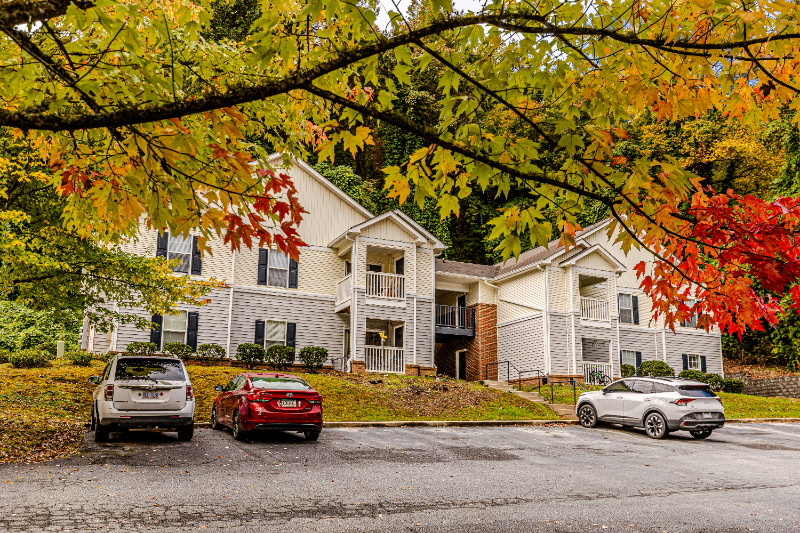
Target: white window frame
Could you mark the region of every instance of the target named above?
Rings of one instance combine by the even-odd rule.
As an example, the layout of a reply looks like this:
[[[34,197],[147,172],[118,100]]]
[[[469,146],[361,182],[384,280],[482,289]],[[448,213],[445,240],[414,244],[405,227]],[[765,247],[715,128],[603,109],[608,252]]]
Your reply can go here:
[[[191,274],[191,264],[193,252],[193,236],[191,235],[183,239],[184,243],[188,242],[189,246],[189,251],[187,254],[180,252],[181,253],[171,251],[171,244],[173,239],[177,240],[181,237],[168,233],[167,236],[167,261],[174,259],[169,255],[174,254],[180,256],[186,255],[187,257],[185,262],[186,270],[179,270],[173,267],[173,272],[184,274]],[[184,264],[183,262],[178,268],[183,268]]]
[[[185,318],[183,322],[184,326],[184,330],[172,329],[167,329],[167,319],[175,315],[163,315],[162,319],[161,336],[161,346],[157,347],[160,349],[158,350],[163,349],[164,344],[168,343],[166,342],[166,333],[176,333],[183,332],[183,340],[179,341],[175,341],[171,340],[167,342],[179,342],[186,343],[186,339],[188,328],[188,311],[178,311],[178,317],[184,314]]]
[[[701,356],[698,354],[687,354],[687,364],[688,370],[698,370],[698,371],[702,369],[701,364]],[[694,365],[692,364],[694,360]]]
[[[622,351],[621,349],[622,357],[622,364],[629,364],[632,366],[636,367],[636,354],[635,356],[636,351],[634,350],[627,350],[623,349]],[[626,353],[630,355],[632,362],[626,362]]]
[[[618,310],[619,322],[626,324],[634,324],[633,303],[633,295],[628,293],[618,293],[617,301],[619,309]],[[623,307],[621,302],[622,296],[627,296],[629,300],[630,307]],[[630,312],[629,321],[623,320],[623,310],[627,310]]]
[[[265,319],[264,324],[264,341],[263,345],[265,349],[273,345],[286,345],[287,327],[287,321]],[[268,338],[267,336],[269,329],[268,324],[270,323],[283,324],[283,339],[272,338]]]
[[[281,252],[277,250],[269,249],[268,252],[266,285],[270,287],[281,288],[288,288],[289,282],[289,272],[291,265],[291,259],[285,252]],[[285,272],[285,283],[282,285],[272,284],[270,273],[272,270]],[[280,254],[286,257],[286,268],[273,267],[273,254]]]

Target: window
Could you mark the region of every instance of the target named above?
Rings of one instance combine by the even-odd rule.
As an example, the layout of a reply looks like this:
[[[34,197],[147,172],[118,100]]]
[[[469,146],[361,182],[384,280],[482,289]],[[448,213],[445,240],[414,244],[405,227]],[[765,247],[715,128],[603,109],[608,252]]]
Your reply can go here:
[[[683,321],[681,325],[685,327],[697,328],[697,314],[696,312],[688,319]],[[691,308],[696,305],[696,300],[691,300],[686,304]],[[690,366],[690,370],[694,368]]]
[[[636,366],[636,362],[635,351],[629,350],[622,350],[622,364]]]
[[[375,272],[379,273],[383,272],[383,265],[381,264],[368,264],[368,271],[371,272]]]
[[[366,345],[371,346],[380,346],[382,345],[381,341],[380,332],[378,331],[366,331]]]
[[[700,370],[701,368],[700,355],[688,354],[688,370]]]
[[[163,334],[162,338],[163,344],[174,342],[185,343],[186,339],[187,323],[187,311],[181,311],[176,315],[164,315],[162,328],[163,330]]]
[[[233,378],[232,378],[226,386],[224,390],[225,391],[227,392],[235,390],[237,381],[238,380],[238,376]]]
[[[114,376],[116,380],[133,380],[137,379],[158,380],[181,381],[186,379],[183,367],[182,362],[178,360],[171,360],[144,358],[134,358],[127,357],[118,359]]]
[[[179,236],[174,236],[170,234],[168,241],[167,259],[170,260],[177,259],[181,261],[180,265],[172,269],[174,272],[189,273],[192,253],[192,237],[186,238]]]
[[[717,397],[717,396],[708,385],[704,385],[702,386],[683,386],[679,387],[679,391],[682,396],[687,397],[701,398],[712,397]]]
[[[268,280],[267,285],[277,287],[285,288],[288,286],[289,258],[285,253],[274,250],[269,250],[268,271]]]
[[[630,387],[633,392],[648,394],[653,393],[653,382],[641,380],[635,380]]]
[[[344,275],[346,276],[351,275],[352,271],[352,263],[349,261],[345,261],[345,270]]]
[[[286,322],[278,321],[273,321],[267,320],[265,323],[265,336],[264,345],[265,349],[273,345],[286,345]]]
[[[251,381],[254,389],[281,390],[297,391],[310,390],[312,386],[300,379],[274,378],[260,377],[251,377]]]
[[[674,387],[664,384],[658,383],[654,383],[654,393],[666,393],[675,392],[675,391]]]
[[[622,293],[618,295],[619,309],[619,319],[620,323],[633,324],[633,313],[632,296],[629,294],[622,294]],[[628,364],[634,364],[632,363],[625,363]]]
[[[617,381],[609,385],[605,390],[608,392],[629,392],[628,383],[630,382],[622,381]]]

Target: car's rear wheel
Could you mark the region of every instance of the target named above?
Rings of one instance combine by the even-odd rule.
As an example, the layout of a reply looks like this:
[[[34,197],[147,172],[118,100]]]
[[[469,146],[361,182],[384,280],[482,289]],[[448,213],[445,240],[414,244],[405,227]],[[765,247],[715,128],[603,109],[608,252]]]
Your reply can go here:
[[[708,438],[712,433],[712,430],[693,430],[695,431],[690,431],[690,435],[694,438],[700,440]]]
[[[579,422],[583,427],[588,428],[594,428],[598,424],[596,409],[592,405],[588,404],[584,404],[579,408],[578,413]]]
[[[319,437],[321,432],[319,431],[311,430],[309,431],[305,431],[304,434],[306,440],[313,441],[317,441]]]
[[[110,437],[110,431],[108,427],[100,424],[99,420],[96,421],[95,433],[94,438],[95,442],[108,442]]]
[[[238,409],[234,413],[233,417],[232,430],[232,435],[235,440],[243,440],[245,432],[241,427],[240,419]]]
[[[96,431],[96,427],[95,408],[93,403],[91,410],[90,427],[91,432],[92,431]]]
[[[223,426],[219,423],[217,415],[217,409],[215,404],[212,408],[211,419],[211,428],[214,430],[222,430]]]
[[[654,439],[660,439],[665,437],[668,433],[668,429],[665,418],[659,412],[653,412],[648,414],[644,424],[645,430],[648,436]]]
[[[194,428],[193,422],[191,425],[179,427],[177,431],[179,441],[191,441],[193,436]]]

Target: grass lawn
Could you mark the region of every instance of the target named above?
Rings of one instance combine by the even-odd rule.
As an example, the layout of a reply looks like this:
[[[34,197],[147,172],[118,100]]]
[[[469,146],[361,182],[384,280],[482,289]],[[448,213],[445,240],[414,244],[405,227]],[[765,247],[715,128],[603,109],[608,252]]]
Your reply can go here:
[[[583,385],[583,387],[576,385],[574,393],[572,385],[562,384],[552,385],[548,384],[542,386],[540,390],[535,387],[526,387],[525,391],[538,392],[551,403],[568,404],[574,405],[574,398],[580,395],[585,389],[588,391],[603,389],[603,386]]]
[[[309,375],[303,376],[322,394],[325,421],[437,420],[471,420],[560,419],[557,415],[545,407],[477,384],[452,380],[436,382],[434,378],[371,374]],[[87,379],[102,372],[105,364],[98,361],[91,367],[79,367],[57,360],[48,368],[16,369],[7,364],[0,365],[0,462],[45,460],[74,453],[80,446],[85,424],[90,419],[92,385],[87,383]],[[227,367],[209,367],[188,365],[188,369],[194,388],[196,400],[196,422],[209,422],[212,403],[217,394],[213,389],[214,385],[224,385],[243,369]]]

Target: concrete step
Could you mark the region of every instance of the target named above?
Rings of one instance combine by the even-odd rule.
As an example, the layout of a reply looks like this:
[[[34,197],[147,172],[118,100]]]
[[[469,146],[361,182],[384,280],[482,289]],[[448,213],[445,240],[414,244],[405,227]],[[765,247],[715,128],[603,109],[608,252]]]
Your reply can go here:
[[[526,400],[541,404],[546,406],[558,414],[563,418],[569,420],[578,420],[574,413],[574,406],[566,404],[549,404],[546,399],[539,394],[535,392],[518,391],[506,382],[488,380],[484,380],[480,382],[486,386],[495,390],[512,393]]]

